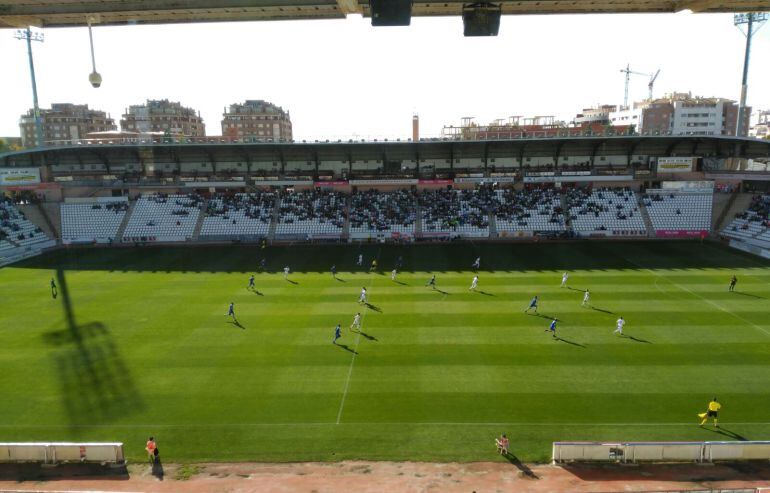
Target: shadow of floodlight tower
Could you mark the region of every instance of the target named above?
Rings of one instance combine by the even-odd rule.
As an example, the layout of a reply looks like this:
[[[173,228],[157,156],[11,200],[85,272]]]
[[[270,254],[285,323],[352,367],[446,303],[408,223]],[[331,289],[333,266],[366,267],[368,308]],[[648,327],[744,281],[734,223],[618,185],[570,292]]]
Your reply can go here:
[[[744,58],[744,64],[742,78],[741,95],[736,122],[735,136],[745,136],[748,130],[748,121],[746,124],[746,129],[741,129],[745,119],[744,115],[746,107],[747,93],[748,75],[752,37],[759,31],[764,23],[770,18],[770,14],[766,12],[754,12],[750,13],[739,13],[734,15],[734,25],[739,28],[743,25],[748,26],[744,34],[746,37],[746,44]]]

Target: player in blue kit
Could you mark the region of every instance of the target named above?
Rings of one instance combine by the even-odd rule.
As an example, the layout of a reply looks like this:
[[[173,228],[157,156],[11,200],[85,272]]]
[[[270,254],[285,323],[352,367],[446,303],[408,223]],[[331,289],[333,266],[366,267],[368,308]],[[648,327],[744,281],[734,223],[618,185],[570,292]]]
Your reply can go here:
[[[556,330],[557,320],[555,319],[553,319],[548,329],[546,329],[546,331],[550,331],[552,333],[552,337],[556,338]]]
[[[529,307],[523,311],[526,313],[531,309],[534,309],[535,312],[537,312],[538,304],[538,297],[536,294],[530,302]]]

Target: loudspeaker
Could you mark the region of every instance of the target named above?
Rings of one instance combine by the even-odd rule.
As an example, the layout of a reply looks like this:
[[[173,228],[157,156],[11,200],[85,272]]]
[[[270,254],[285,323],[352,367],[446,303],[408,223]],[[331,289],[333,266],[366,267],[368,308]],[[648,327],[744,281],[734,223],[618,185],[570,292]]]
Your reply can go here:
[[[464,36],[495,36],[498,34],[501,15],[501,6],[483,2],[463,6],[463,12],[462,14],[464,26]]]
[[[371,22],[372,26],[409,26],[411,19],[412,0],[370,0],[369,4],[371,11]]]

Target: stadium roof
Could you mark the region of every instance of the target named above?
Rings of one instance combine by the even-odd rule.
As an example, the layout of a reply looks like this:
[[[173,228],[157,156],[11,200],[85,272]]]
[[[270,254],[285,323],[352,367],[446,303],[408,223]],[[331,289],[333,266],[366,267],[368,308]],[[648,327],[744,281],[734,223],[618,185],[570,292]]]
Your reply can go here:
[[[352,13],[371,17],[370,0],[184,0],[32,0],[4,0],[0,5],[0,28],[25,27],[29,25],[43,27],[85,26],[89,16],[102,25],[119,25],[296,19],[341,19]],[[504,15],[532,14],[609,13],[670,13],[685,10],[696,12],[737,12],[770,11],[769,0],[498,0]],[[446,0],[439,2],[414,1],[412,16],[429,16],[460,15],[463,4],[469,4],[470,0]]]
[[[254,161],[299,160],[380,160],[437,159],[465,158],[476,159],[510,156],[531,157],[624,155],[728,157],[753,158],[770,158],[770,141],[728,136],[594,136],[590,137],[537,138],[477,141],[365,142],[264,143],[167,143],[146,145],[128,144],[77,145],[18,151],[0,154],[0,167],[19,167],[70,162],[102,162],[149,159],[158,162],[209,160],[227,162],[236,158]]]

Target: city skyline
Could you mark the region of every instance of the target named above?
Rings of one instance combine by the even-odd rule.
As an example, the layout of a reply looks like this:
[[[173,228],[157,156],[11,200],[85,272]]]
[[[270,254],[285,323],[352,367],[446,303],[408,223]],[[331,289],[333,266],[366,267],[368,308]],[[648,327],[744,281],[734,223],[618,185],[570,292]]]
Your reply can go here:
[[[647,72],[662,71],[655,88],[656,98],[673,91],[690,91],[694,94],[739,99],[744,40],[729,14],[659,15],[604,15],[526,16],[504,18],[498,38],[463,38],[459,19],[413,19],[412,26],[401,28],[374,28],[357,15],[341,21],[295,21],[161,26],[95,27],[96,67],[105,79],[101,89],[92,89],[86,79],[91,67],[86,29],[45,29],[46,42],[33,44],[41,108],[62,102],[84,104],[110,114],[116,121],[127,106],[149,99],[169,99],[200,111],[211,135],[217,134],[224,107],[238,101],[263,98],[291,112],[295,139],[365,137],[410,137],[412,113],[419,113],[422,136],[438,136],[443,125],[457,125],[462,117],[473,116],[480,125],[512,115],[552,115],[569,122],[581,109],[598,104],[621,104],[625,77],[619,70],[629,64],[634,71]],[[25,45],[12,37],[12,30],[0,34],[0,50],[7,54],[6,66],[11,68],[1,98],[0,135],[19,136],[19,117],[32,106]],[[770,64],[762,63],[770,51],[770,30],[763,30],[754,38],[748,104],[757,112],[770,106]],[[631,100],[643,100],[647,94],[647,79],[631,77]]]

